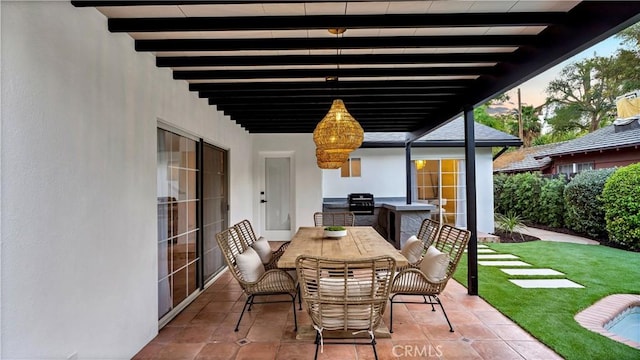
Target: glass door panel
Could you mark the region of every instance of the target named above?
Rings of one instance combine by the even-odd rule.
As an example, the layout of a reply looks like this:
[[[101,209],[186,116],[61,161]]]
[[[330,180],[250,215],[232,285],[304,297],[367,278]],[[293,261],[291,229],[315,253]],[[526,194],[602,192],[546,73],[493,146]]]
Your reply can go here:
[[[196,268],[199,261],[196,242],[199,230],[197,222],[197,209],[199,201],[197,197],[196,182],[198,170],[196,166],[196,141],[162,129],[158,129],[157,134],[158,145],[157,152],[158,266],[158,313],[161,318],[182,302],[197,289],[197,274],[190,270]]]
[[[288,236],[291,232],[291,219],[290,208],[291,200],[290,193],[291,189],[290,176],[290,167],[291,159],[288,157],[266,157],[265,162],[265,231],[285,231]]]
[[[224,266],[224,259],[215,239],[215,235],[228,227],[228,183],[227,160],[227,152],[206,143],[203,146],[203,159],[202,163],[203,177],[203,275],[205,282],[211,278],[221,270]]]

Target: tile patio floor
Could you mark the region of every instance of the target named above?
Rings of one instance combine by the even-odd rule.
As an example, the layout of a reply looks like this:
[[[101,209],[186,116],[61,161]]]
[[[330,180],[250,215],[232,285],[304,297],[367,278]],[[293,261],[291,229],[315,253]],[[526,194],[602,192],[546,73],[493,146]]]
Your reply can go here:
[[[157,336],[133,358],[138,360],[147,359],[249,359],[253,360],[266,359],[313,359],[315,348],[313,340],[297,340],[293,327],[293,317],[290,303],[255,305],[251,313],[245,313],[238,333],[233,330],[246,298],[228,271],[159,332]],[[548,360],[561,358],[492,307],[479,297],[467,295],[466,289],[452,279],[440,298],[455,329],[451,334],[440,310],[432,312],[429,305],[394,304],[394,333],[388,339],[377,339],[377,350],[380,359],[541,359]],[[373,351],[369,345],[325,345],[323,354],[319,354],[319,359],[373,359]],[[297,312],[299,327],[311,324],[304,309]],[[384,321],[388,324],[389,312],[387,307]]]

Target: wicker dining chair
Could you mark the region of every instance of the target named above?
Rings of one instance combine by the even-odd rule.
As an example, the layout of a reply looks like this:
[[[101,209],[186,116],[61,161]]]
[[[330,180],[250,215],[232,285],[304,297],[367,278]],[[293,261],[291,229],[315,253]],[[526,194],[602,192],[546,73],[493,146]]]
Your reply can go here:
[[[429,219],[424,219],[422,222],[417,235],[417,238],[421,240],[423,244],[423,256],[426,252],[429,246],[431,246],[437,237],[440,229],[440,223],[436,221]],[[424,257],[419,260],[420,261],[407,265],[418,269]]]
[[[395,260],[387,255],[373,258],[352,260],[341,260],[301,255],[296,260],[296,265],[302,296],[316,333],[315,344],[316,344],[315,359],[317,359],[319,347],[322,353],[324,344],[363,344],[372,346],[375,358],[377,359],[376,342],[374,332],[381,322],[386,306],[395,269]],[[323,331],[340,331],[339,336],[345,336],[341,341],[324,342]],[[353,339],[360,332],[367,332],[370,338],[366,342]]]
[[[314,222],[315,226],[355,226],[355,214],[352,212],[315,212],[314,215]]]
[[[417,235],[418,239],[422,240],[424,244],[425,249],[433,243],[437,236],[440,229],[440,223],[436,221],[426,218],[422,222]]]
[[[255,272],[243,268],[239,261],[240,257],[254,250],[249,248],[241,238],[239,233],[234,226],[216,234],[216,239],[228,266],[233,276],[237,280],[247,297],[242,311],[235,327],[234,331],[238,331],[240,323],[245,311],[250,311],[254,304],[289,302],[289,300],[275,300],[256,302],[255,298],[259,296],[282,295],[290,295],[293,308],[294,320],[294,331],[297,331],[297,318],[295,306],[295,300],[298,293],[298,285],[296,279],[286,271],[279,269],[273,269],[265,270],[258,257],[255,266],[256,268],[263,267],[263,268]],[[251,279],[248,277],[255,277],[256,279]]]
[[[470,231],[444,224],[440,229],[438,235],[431,246],[437,250],[428,250],[419,267],[409,266],[399,270],[392,284],[390,302],[390,332],[393,332],[393,303],[415,303],[430,304],[433,312],[435,309],[434,304],[439,304],[452,333],[454,331],[438,295],[440,295],[453,275],[470,238]],[[395,299],[397,295],[420,296],[424,299],[420,302],[412,301],[399,301]],[[429,254],[436,254],[431,258]]]
[[[247,246],[251,247],[258,239],[249,220],[245,219],[238,223],[233,226],[240,235],[242,240]],[[290,241],[286,241],[288,242],[283,243],[280,247],[272,252],[270,261],[264,265],[266,270],[274,269],[278,269],[277,263],[280,258],[286,249],[290,245]]]

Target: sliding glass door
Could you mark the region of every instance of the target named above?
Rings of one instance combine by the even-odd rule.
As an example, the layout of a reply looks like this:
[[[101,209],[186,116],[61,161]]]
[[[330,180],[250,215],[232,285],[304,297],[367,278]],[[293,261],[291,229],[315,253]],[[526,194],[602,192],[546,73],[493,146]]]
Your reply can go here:
[[[415,177],[414,182],[415,196],[414,200],[429,202],[437,207],[432,212],[433,218],[441,223],[446,223],[460,227],[466,227],[466,212],[465,173],[464,160],[452,159],[439,159],[437,160],[414,160],[413,165]]]
[[[162,129],[157,129],[157,213],[158,233],[157,237],[158,255],[158,313],[159,319],[173,316],[172,310],[184,305],[191,295],[196,294],[203,285],[223,268],[223,261],[214,236],[227,226],[228,192],[227,152],[223,150],[189,137]]]

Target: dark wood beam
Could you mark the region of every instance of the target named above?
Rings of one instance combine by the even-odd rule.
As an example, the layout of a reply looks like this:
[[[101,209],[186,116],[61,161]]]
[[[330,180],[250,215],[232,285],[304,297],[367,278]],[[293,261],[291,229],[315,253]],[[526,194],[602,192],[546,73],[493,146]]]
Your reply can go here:
[[[218,100],[209,99],[209,105],[217,105],[221,108],[231,105],[250,107],[253,106],[260,107],[264,106],[269,107],[277,107],[283,105],[291,105],[296,104],[305,105],[326,105],[327,109],[331,104],[333,99],[329,98],[325,100],[287,98],[283,98],[270,100],[258,99],[253,101],[235,100],[231,99],[221,102]],[[385,99],[373,98],[350,99],[346,100],[347,109],[354,104],[383,104],[399,106],[410,104],[422,105],[431,104],[446,104],[448,100],[434,100],[429,98],[419,97],[389,97]]]
[[[474,80],[456,79],[449,80],[387,80],[351,81],[341,81],[337,84],[330,82],[320,81],[306,82],[302,81],[298,82],[248,82],[239,83],[235,82],[215,83],[195,83],[189,84],[189,90],[194,91],[219,91],[229,92],[260,91],[285,90],[303,91],[317,89],[329,89],[337,87],[341,89],[385,89],[411,89],[415,88],[430,89],[460,89],[470,85]]]
[[[325,89],[310,89],[302,91],[298,89],[284,90],[276,90],[268,91],[260,90],[240,92],[212,91],[200,91],[198,94],[200,98],[222,98],[229,97],[246,99],[250,99],[260,97],[274,97],[289,96],[293,97],[310,96],[328,97],[361,96],[401,95],[414,96],[420,95],[427,96],[454,96],[460,93],[452,89],[424,89],[420,88],[410,89],[385,89],[383,92],[379,89],[348,89],[329,88]]]
[[[285,97],[294,101],[299,101],[303,102],[310,101],[332,100],[336,98],[341,98],[346,101],[350,99],[371,98],[380,98],[381,102],[391,98],[409,98],[422,99],[443,98],[455,96],[460,96],[454,93],[428,92],[418,91],[414,92],[398,90],[386,92],[374,91],[361,91],[353,90],[345,91],[341,90],[339,91],[330,91],[321,93],[293,92],[285,92],[275,91],[270,93],[234,95],[226,95],[213,92],[200,92],[198,97],[205,98],[209,98],[220,103],[225,103],[229,101],[247,101],[245,102],[278,100]]]
[[[386,28],[430,28],[453,27],[489,27],[512,26],[545,26],[562,20],[565,13],[557,12],[516,12],[508,14],[500,13],[476,13],[392,14],[368,15],[347,15],[342,14],[332,15],[280,16],[211,17],[136,18],[112,18],[108,20],[108,27],[111,32],[165,32],[188,31],[262,31],[283,30],[344,28],[351,29]]]
[[[229,51],[252,50],[297,50],[320,49],[358,49],[381,48],[412,48],[419,47],[423,48],[480,47],[511,47],[531,44],[536,38],[532,35],[485,35],[481,36],[398,36],[382,37],[306,38],[246,39],[179,39],[135,40],[135,50],[140,51]]]
[[[491,63],[507,61],[511,58],[510,52],[497,52],[493,53],[467,53],[423,54],[403,54],[351,55],[346,54],[336,55],[275,55],[253,56],[195,56],[173,57],[156,57],[156,66],[163,67],[218,66],[248,66],[271,65],[334,65],[338,63],[343,64],[418,64],[441,63],[470,63],[487,62]]]
[[[173,78],[184,80],[215,79],[240,79],[285,78],[324,78],[332,76],[337,76],[341,78],[350,77],[382,77],[405,76],[460,76],[493,74],[493,67],[475,67],[430,67],[416,68],[412,67],[408,68],[368,68],[346,69],[301,69],[279,70],[181,70],[173,72]]]

